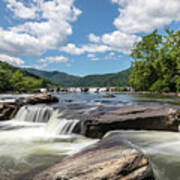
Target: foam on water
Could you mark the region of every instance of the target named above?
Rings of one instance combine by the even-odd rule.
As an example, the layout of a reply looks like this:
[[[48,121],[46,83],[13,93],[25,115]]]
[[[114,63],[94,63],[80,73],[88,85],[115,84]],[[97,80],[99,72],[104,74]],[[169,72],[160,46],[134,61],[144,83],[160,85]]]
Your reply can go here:
[[[38,151],[38,149],[41,149],[54,152],[61,154],[70,154],[78,151],[89,144],[96,142],[98,140],[91,140],[79,135],[73,134],[74,129],[79,122],[79,120],[68,120],[60,118],[61,114],[57,111],[53,111],[43,106],[28,106],[28,111],[26,107],[21,108],[17,115],[15,119],[10,121],[0,122],[0,156],[4,155],[9,156],[14,156],[20,160],[25,154],[30,154],[35,151]],[[51,117],[47,123],[45,123],[49,116],[46,111],[51,111]],[[37,119],[40,118],[40,120]]]
[[[39,166],[47,165],[60,159],[64,156],[70,155],[79,151],[89,145],[94,144],[98,140],[93,140],[80,136],[74,134],[64,135],[54,135],[53,136],[51,132],[47,133],[47,128],[46,123],[40,123],[18,122],[19,126],[16,122],[8,122],[9,126],[13,126],[13,128],[9,130],[0,130],[0,171],[1,177],[9,180],[13,179],[16,174],[22,173],[28,171],[35,168]]]
[[[48,122],[46,132],[48,133],[46,134],[53,135],[58,135],[62,134],[67,135],[72,134],[74,129],[79,122],[79,120],[74,120],[58,119],[52,119],[52,120]]]

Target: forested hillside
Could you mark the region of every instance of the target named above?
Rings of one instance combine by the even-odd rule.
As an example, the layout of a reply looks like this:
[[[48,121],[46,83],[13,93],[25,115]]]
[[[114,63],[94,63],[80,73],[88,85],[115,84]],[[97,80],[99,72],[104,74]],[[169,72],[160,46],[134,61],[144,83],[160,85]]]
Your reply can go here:
[[[52,72],[39,70],[30,68],[31,69],[26,69],[27,71],[31,73],[39,76],[43,78],[46,78],[54,83],[58,84],[58,85],[67,87],[71,87],[75,86],[79,82],[81,78],[77,76],[68,75],[68,74],[62,72],[54,71]]]
[[[127,70],[117,73],[108,74],[100,75],[92,75],[86,76],[80,79],[79,85],[81,86],[88,87],[118,87],[122,87],[129,86],[129,77],[131,73],[131,69],[127,69]]]
[[[67,87],[99,87],[114,86],[118,87],[123,86],[129,86],[129,76],[131,72],[131,70],[130,69],[117,73],[108,74],[100,75],[91,75],[83,77],[68,75],[68,74],[56,71],[50,72],[37,70],[35,69],[27,69],[27,71],[44,78],[46,78],[59,85]]]
[[[9,63],[1,62],[0,60],[0,92],[15,91],[21,92],[33,90],[41,87],[45,87],[52,86],[52,83],[48,80],[41,78],[36,75],[30,73],[21,69],[8,64]]]

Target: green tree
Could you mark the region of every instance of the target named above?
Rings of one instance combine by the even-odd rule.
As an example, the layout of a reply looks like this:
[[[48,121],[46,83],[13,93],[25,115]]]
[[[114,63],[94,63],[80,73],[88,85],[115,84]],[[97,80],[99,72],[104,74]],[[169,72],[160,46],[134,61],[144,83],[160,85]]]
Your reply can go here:
[[[135,90],[140,91],[154,91],[161,92],[180,91],[180,35],[180,31],[175,32],[168,29],[166,29],[166,34],[162,36],[156,31],[144,37],[143,37],[141,41],[137,43],[132,51],[131,55],[134,59],[132,66],[133,71],[130,77],[130,84]]]
[[[20,70],[17,70],[12,76],[12,82],[14,89],[14,90],[19,91],[24,91],[26,88],[24,83],[24,79],[23,75]]]
[[[0,67],[0,92],[5,92],[3,91],[11,90],[12,86],[10,80],[11,75],[10,71],[7,71],[3,69]]]

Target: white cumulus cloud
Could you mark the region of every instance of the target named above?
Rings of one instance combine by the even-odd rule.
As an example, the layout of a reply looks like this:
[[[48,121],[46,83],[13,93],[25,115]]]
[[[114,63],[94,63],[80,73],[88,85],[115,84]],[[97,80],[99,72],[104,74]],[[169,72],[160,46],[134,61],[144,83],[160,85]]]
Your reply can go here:
[[[9,63],[10,64],[20,66],[24,65],[24,61],[22,59],[15,57],[9,56],[4,54],[0,54],[0,61]]]
[[[168,25],[175,21],[175,22],[179,22],[180,20],[180,1],[178,0],[164,0],[166,1],[160,0],[110,0],[114,3],[117,3],[119,6],[119,16],[114,20],[114,24],[117,28],[120,31],[128,33],[137,33],[146,32],[144,33],[150,32],[156,28],[160,28],[164,26],[164,25]]]
[[[39,62],[44,63],[51,63],[58,62],[56,63],[68,62],[68,58],[64,56],[55,56],[53,57],[52,55],[51,57],[47,57],[43,59],[40,59]]]
[[[134,43],[140,40],[140,37],[139,37],[135,35],[131,35],[118,31],[113,31],[115,32],[104,34],[102,37],[102,39],[103,43],[109,45],[113,50],[126,54],[128,54],[132,48]]]
[[[5,0],[6,3],[7,1],[7,8],[13,12],[14,13],[16,17],[24,19],[33,19],[37,17],[37,10],[38,10],[34,5],[33,7],[33,3],[32,5],[31,3],[29,7],[26,7],[22,2],[14,0]]]
[[[61,51],[65,52],[69,54],[76,55],[80,55],[84,53],[102,53],[112,50],[112,48],[106,45],[90,44],[86,44],[80,47],[78,47],[74,44],[70,44],[72,43],[68,44],[66,45],[68,46],[65,46],[59,49]]]
[[[96,35],[92,33],[88,35],[89,41],[91,42],[98,43],[100,41],[100,37],[96,36]]]
[[[139,33],[147,33],[151,32],[155,29],[164,27],[165,25],[169,25],[173,22],[180,22],[180,0],[168,0],[164,1],[160,0],[109,0],[113,3],[116,3],[118,6],[119,16],[115,18],[113,23],[116,28],[116,30],[112,32],[103,34],[100,36],[96,36],[93,32],[89,36],[89,40],[97,43],[101,42],[101,44],[110,47],[114,51],[125,54],[129,54],[135,42],[141,40]]]
[[[49,1],[41,0],[33,0],[27,1],[31,3],[26,3],[22,1],[18,0],[4,0],[7,4],[7,8],[11,10],[14,14],[16,18],[17,17],[24,20],[20,25],[15,25],[6,29],[6,30],[2,27],[0,27],[0,53],[17,56],[22,55],[40,55],[46,51],[53,49],[57,49],[64,45],[68,36],[72,34],[72,30],[71,23],[72,22],[76,21],[78,17],[82,12],[74,6],[74,0],[53,0]]]
[[[80,55],[84,53],[84,49],[82,48],[76,47],[76,45],[71,43],[70,43],[65,46],[60,48],[59,50],[65,52],[69,54],[76,55]]]

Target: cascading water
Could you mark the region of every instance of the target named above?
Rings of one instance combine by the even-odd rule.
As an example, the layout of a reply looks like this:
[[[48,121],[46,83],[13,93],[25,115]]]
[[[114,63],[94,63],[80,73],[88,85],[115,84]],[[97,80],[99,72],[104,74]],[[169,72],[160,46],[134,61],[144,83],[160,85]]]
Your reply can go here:
[[[51,136],[66,135],[70,135],[74,133],[74,129],[79,125],[80,129],[82,128],[79,120],[72,120],[62,119],[61,117],[62,113],[61,112],[60,114],[58,110],[53,110],[53,109],[47,106],[43,105],[39,105],[35,106],[25,106],[20,109],[17,114],[14,120],[10,121],[7,121],[0,124],[0,129],[3,130],[13,129],[25,127],[41,127],[41,135],[46,137]],[[40,132],[39,130],[39,134],[40,136]]]
[[[70,120],[62,119],[60,113],[56,110],[47,106],[38,105],[36,106],[25,106],[20,109],[16,116],[14,120],[8,121],[0,122],[0,142],[1,146],[0,151],[0,175],[2,180],[12,180],[17,174],[22,173],[40,166],[49,165],[53,162],[55,162],[65,156],[70,155],[79,151],[90,144],[94,144],[98,140],[92,140],[79,135],[73,134],[75,129],[79,125],[79,120]]]
[[[57,112],[59,111],[55,111],[47,124],[46,129],[46,133],[50,135],[63,135],[67,134],[69,135],[73,133],[75,128],[76,128],[76,126],[81,122],[78,120],[73,120],[61,119],[60,116],[62,115]]]
[[[16,121],[31,122],[48,122],[48,121],[50,118],[53,112],[53,109],[47,106],[43,105],[39,105],[37,106],[23,106],[18,112],[15,118]]]

